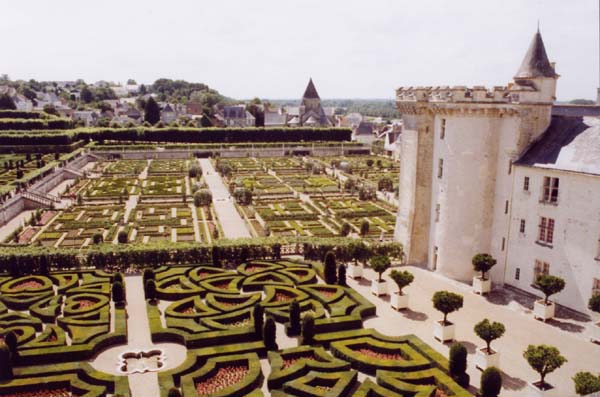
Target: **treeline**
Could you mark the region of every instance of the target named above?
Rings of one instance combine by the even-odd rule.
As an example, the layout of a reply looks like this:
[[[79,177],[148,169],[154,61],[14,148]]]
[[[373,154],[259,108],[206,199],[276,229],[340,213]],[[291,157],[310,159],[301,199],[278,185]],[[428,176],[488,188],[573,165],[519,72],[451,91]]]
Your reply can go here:
[[[107,141],[189,143],[226,143],[249,142],[282,142],[319,141],[350,141],[351,135],[351,130],[347,128],[189,128],[183,127],[151,128],[139,127],[137,128],[89,128],[60,131],[29,131],[25,133],[21,131],[6,131],[0,133],[0,145],[68,145],[79,140],[103,142]]]
[[[40,118],[0,118],[0,131],[16,130],[18,131],[41,130],[53,130],[72,129],[72,123],[71,119],[61,118],[44,119]]]
[[[47,114],[39,112],[22,111],[16,110],[12,110],[0,109],[0,119],[39,119],[48,118]]]

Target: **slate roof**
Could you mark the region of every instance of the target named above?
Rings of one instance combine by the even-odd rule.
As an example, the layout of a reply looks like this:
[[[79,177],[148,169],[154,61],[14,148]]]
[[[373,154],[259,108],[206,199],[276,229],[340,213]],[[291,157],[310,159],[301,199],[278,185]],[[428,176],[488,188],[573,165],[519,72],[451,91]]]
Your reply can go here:
[[[600,175],[600,118],[592,117],[568,117],[554,116],[549,127],[539,140],[530,147],[516,163],[522,165]]]
[[[355,135],[373,135],[373,124],[370,122],[361,121],[356,130]]]
[[[304,99],[320,99],[313,82],[311,77],[304,93],[303,98]]]
[[[241,105],[236,105],[238,106],[225,106],[223,112],[224,118],[227,119],[242,119],[246,117],[246,112],[245,107]]]
[[[600,106],[594,105],[554,105],[552,109],[552,116],[577,117],[591,116],[600,117]]]
[[[514,79],[525,78],[549,77],[552,78],[557,76],[548,58],[540,32],[538,31],[534,36],[529,48]]]

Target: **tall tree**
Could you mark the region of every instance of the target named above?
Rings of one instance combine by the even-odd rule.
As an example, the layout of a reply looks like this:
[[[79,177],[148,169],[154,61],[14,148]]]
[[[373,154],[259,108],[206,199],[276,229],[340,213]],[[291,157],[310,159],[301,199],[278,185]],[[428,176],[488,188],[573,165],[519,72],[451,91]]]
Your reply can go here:
[[[0,95],[0,109],[15,110],[16,110],[16,106],[14,102],[11,97],[6,94],[2,94],[4,95]]]
[[[154,98],[150,97],[146,102],[144,110],[144,120],[152,125],[157,124],[160,120],[160,108]]]

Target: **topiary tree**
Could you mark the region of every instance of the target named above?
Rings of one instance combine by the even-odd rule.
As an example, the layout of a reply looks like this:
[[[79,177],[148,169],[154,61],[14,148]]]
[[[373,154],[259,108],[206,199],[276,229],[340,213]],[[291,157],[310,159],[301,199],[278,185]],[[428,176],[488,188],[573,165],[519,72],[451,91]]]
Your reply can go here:
[[[153,303],[156,299],[156,285],[154,280],[147,280],[144,286],[144,290],[145,294],[147,300],[149,300]]]
[[[541,290],[544,295],[544,304],[547,305],[549,304],[549,297],[561,291],[565,288],[565,282],[562,278],[555,276],[547,274],[540,274],[536,279],[534,285]]]
[[[264,310],[263,306],[259,303],[256,303],[253,308],[252,318],[253,318],[254,323],[255,335],[260,338],[262,338],[263,325],[264,321]]]
[[[337,281],[338,285],[343,286],[347,286],[346,279],[346,266],[342,263],[338,266],[338,270]]]
[[[314,341],[315,331],[314,327],[315,325],[313,315],[308,314],[303,318],[302,327],[302,333],[301,331],[302,339],[302,344],[307,345],[312,345]]]
[[[120,282],[122,285],[124,282],[124,278],[122,273],[118,272],[114,274],[113,277],[112,281],[115,282]]]
[[[276,340],[276,326],[273,318],[269,316],[266,320],[263,329],[263,341],[267,350],[278,350],[278,346]]]
[[[597,313],[600,313],[600,294],[597,293],[590,297],[590,298],[588,302],[588,308],[593,311]]]
[[[480,393],[481,397],[498,397],[500,393],[502,386],[502,377],[500,371],[494,367],[490,367],[483,371],[480,382]]]
[[[152,269],[148,268],[145,268],[143,272],[143,280],[144,286],[148,280],[155,280],[155,273]]]
[[[10,350],[8,346],[4,343],[0,343],[0,380],[9,380],[13,377],[12,368],[12,363]]]
[[[194,193],[194,204],[196,207],[207,206],[211,204],[212,202],[212,193],[207,189],[200,189]]]
[[[467,350],[463,344],[457,342],[452,344],[449,351],[449,372],[451,377],[459,384],[464,387],[468,386],[470,378],[466,372],[467,366],[467,358],[468,354]]]
[[[327,284],[335,284],[337,280],[336,271],[336,259],[335,255],[332,251],[328,251],[325,256],[324,261],[324,279]]]
[[[458,310],[463,307],[463,296],[459,294],[454,293],[447,291],[438,291],[433,295],[432,300],[434,308],[444,314],[443,325],[447,325],[451,324],[447,321],[447,316],[448,314]]]
[[[360,234],[363,238],[368,234],[370,229],[370,225],[368,221],[367,222],[366,220],[362,222],[360,228]]]
[[[126,244],[128,239],[128,234],[127,232],[122,230],[123,231],[119,231],[118,234],[117,239],[120,244]]]
[[[113,302],[117,305],[121,305],[124,301],[125,299],[123,286],[121,282],[117,281],[112,283],[111,293]]]
[[[559,350],[556,347],[544,345],[529,345],[523,354],[524,357],[533,369],[540,374],[539,389],[544,390],[549,388],[545,381],[545,377],[550,373],[559,368],[565,363],[567,362],[566,358],[561,355]]]
[[[589,395],[593,393],[600,392],[600,374],[596,376],[589,372],[579,372],[572,378],[575,384],[575,389],[577,394],[582,396]]]
[[[94,246],[95,245],[97,245],[103,242],[103,235],[100,233],[95,233],[92,238]]]
[[[414,279],[414,275],[407,271],[401,271],[393,270],[390,274],[390,278],[397,284],[398,288],[398,294],[403,296],[403,289],[412,283]]]
[[[152,125],[157,124],[160,119],[160,108],[158,104],[153,97],[149,97],[145,104],[144,111],[144,121]]]
[[[290,335],[297,335],[300,333],[301,321],[301,313],[299,303],[294,299],[289,306],[289,320],[290,326],[289,330]]]
[[[18,349],[18,339],[16,333],[12,331],[7,331],[4,335],[4,343],[7,346],[14,361],[14,358],[18,357],[19,354]]]
[[[481,279],[486,281],[486,273],[498,262],[490,254],[480,253],[475,255],[472,259],[472,263],[475,271],[481,272]]]
[[[351,231],[351,227],[349,223],[345,222],[342,225],[340,233],[341,236],[345,237],[349,235]]]
[[[168,393],[168,397],[182,397],[180,390],[174,387],[173,387],[169,389]]]
[[[378,282],[382,282],[382,275],[391,265],[390,259],[386,256],[379,255],[371,258],[370,262],[370,266],[378,275]]]
[[[486,318],[474,326],[474,332],[482,339],[486,342],[486,352],[490,354],[492,353],[491,346],[491,342],[496,339],[500,338],[505,332],[505,327],[502,323],[496,322],[491,322]]]

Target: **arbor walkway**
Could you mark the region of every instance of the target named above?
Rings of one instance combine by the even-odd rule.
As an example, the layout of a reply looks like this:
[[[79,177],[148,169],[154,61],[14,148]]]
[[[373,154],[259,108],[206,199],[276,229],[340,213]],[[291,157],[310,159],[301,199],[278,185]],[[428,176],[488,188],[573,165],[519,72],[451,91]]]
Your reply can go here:
[[[212,164],[209,159],[199,159],[204,178],[208,187],[212,194],[213,204],[225,238],[231,239],[240,238],[250,238],[251,234],[242,218],[237,211],[232,198],[221,177],[216,172]]]

